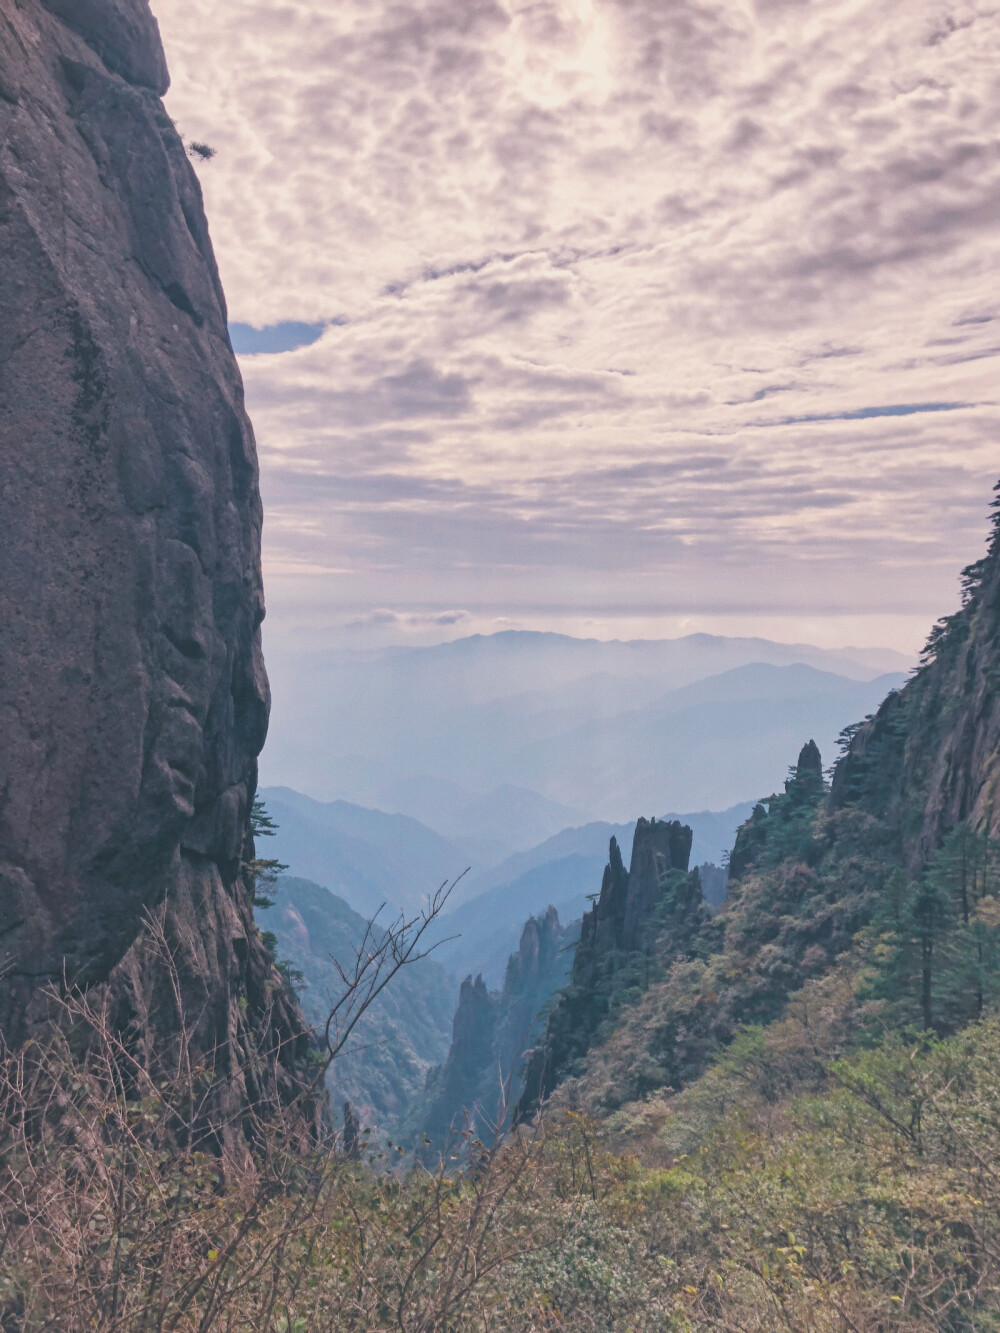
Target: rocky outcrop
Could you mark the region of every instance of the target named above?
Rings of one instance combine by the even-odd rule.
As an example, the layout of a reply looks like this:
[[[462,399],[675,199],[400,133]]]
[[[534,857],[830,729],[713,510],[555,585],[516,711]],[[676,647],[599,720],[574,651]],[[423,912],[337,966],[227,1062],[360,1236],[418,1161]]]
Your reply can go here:
[[[773,821],[770,816],[780,807],[780,827],[786,830],[790,822],[800,817],[811,820],[812,814],[827,795],[821,754],[814,740],[809,740],[801,749],[797,760],[784,784],[784,794],[756,803],[749,819],[740,826],[728,862],[728,880],[740,880],[752,868],[758,865],[767,849]]]
[[[469,1128],[489,1138],[507,1119],[521,1092],[522,1063],[525,1052],[538,1037],[544,1009],[569,974],[576,926],[562,926],[555,908],[550,906],[544,914],[526,921],[517,953],[510,955],[501,992],[489,993],[481,976],[463,981],[454,1020],[452,1044],[446,1062],[428,1077],[427,1094],[411,1116],[411,1127],[416,1134],[426,1134],[435,1148],[443,1145],[451,1134]]]
[[[163,52],[146,0],[0,0],[0,623],[0,1032],[18,1042],[31,1025],[45,984],[112,983],[114,1002],[143,1042],[177,1025],[171,989],[156,962],[164,941],[173,958],[198,1055],[213,1064],[228,1089],[219,1105],[232,1114],[258,1093],[252,1068],[262,1048],[282,1052],[275,1067],[282,1083],[308,1040],[295,1006],[283,995],[254,925],[240,866],[249,851],[248,812],[270,704],[261,654],[260,504],[255,450],[196,176],[159,98],[168,84]],[[158,916],[161,946],[142,933],[149,913]]]
[[[600,894],[591,911],[584,915],[580,941],[574,961],[571,984],[586,991],[595,992],[613,957],[628,957],[642,948],[647,929],[654,915],[672,899],[678,876],[684,880],[682,911],[700,912],[702,897],[699,884],[695,884],[687,875],[693,835],[691,829],[677,821],[641,820],[636,824],[629,870],[625,870],[616,839],[611,838],[608,864],[605,869]]]
[[[900,691],[891,694],[873,717],[851,730],[847,752],[835,769],[832,797],[835,810],[854,805],[897,828],[910,870],[918,870],[948,831],[963,820],[984,831],[1000,833],[1000,532],[1000,483],[993,507],[993,524],[986,556],[962,572],[963,604],[959,611],[938,623],[930,637],[920,669]]]
[[[521,1090],[521,1068],[525,1053],[540,1036],[540,1015],[569,976],[579,928],[576,922],[563,926],[553,905],[542,916],[528,919],[523,929],[518,951],[510,956],[499,1001],[497,1024],[491,1069],[497,1071],[492,1080],[495,1086],[500,1071],[509,1082],[507,1097],[510,1104],[516,1102]]]
[[[728,868],[724,866],[719,866],[711,862],[706,862],[697,867],[700,880],[702,893],[705,901],[711,909],[716,911],[721,910],[726,900],[728,889],[729,875]]]
[[[677,821],[640,820],[636,824],[629,871],[625,869],[616,838],[612,838],[600,893],[592,909],[585,914],[568,984],[548,1018],[544,1039],[528,1058],[517,1114],[522,1117],[532,1114],[566,1074],[585,1056],[601,1024],[609,1016],[615,998],[642,970],[647,947],[656,935],[668,950],[681,954],[689,941],[694,939],[709,915],[697,872],[687,872],[693,836],[691,829]]]
[[[428,1092],[433,1093],[423,1129],[435,1141],[441,1141],[452,1128],[461,1131],[467,1122],[476,1123],[481,1079],[492,1058],[497,1015],[497,998],[490,994],[481,975],[474,979],[470,975],[462,982],[453,1022],[452,1043],[444,1065],[428,1076]]]

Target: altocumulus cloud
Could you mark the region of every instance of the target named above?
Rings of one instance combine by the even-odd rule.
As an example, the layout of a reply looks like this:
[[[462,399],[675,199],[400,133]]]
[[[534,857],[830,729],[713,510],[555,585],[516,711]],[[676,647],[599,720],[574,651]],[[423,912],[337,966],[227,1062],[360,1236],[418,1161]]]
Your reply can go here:
[[[320,336],[247,349],[244,372],[261,448],[272,602],[333,622],[383,607],[467,606],[474,617],[619,603],[631,616],[728,615],[742,597],[764,617],[903,612],[919,624],[951,603],[954,567],[979,549],[984,498],[998,468],[996,391],[1000,300],[994,297],[1000,248],[1000,15],[979,0],[539,0],[214,0],[155,0],[175,80],[169,107],[184,131],[220,149],[200,173],[234,321],[258,331],[301,325]]]

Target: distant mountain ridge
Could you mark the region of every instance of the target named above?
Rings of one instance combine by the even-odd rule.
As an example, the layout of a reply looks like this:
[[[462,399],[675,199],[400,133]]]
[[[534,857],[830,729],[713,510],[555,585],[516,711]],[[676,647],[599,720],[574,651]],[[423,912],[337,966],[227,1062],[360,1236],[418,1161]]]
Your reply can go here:
[[[626,808],[722,808],[746,799],[751,791],[777,788],[785,775],[788,752],[794,752],[803,734],[814,735],[825,753],[836,753],[836,738],[850,718],[871,712],[905,679],[900,673],[856,682],[800,664],[781,667],[751,664],[668,692],[649,705],[605,718],[583,721],[571,731],[526,745],[511,760],[509,770],[516,781],[531,781],[544,795],[548,782],[559,782],[563,798],[583,807]]]
[[[530,648],[554,655],[588,649],[606,653],[610,662],[625,654],[677,660],[713,655],[720,662],[727,653],[742,662],[769,661],[780,664],[804,662],[864,678],[897,670],[907,670],[914,664],[910,655],[885,647],[850,647],[827,649],[805,643],[788,643],[755,636],[723,636],[699,632],[670,638],[634,640],[583,638],[558,632],[510,629],[488,634],[477,633],[431,645],[393,645],[376,649],[345,649],[336,654],[341,661],[369,662],[380,658],[417,659],[433,655],[436,659],[474,657],[486,652],[494,657]],[[331,653],[323,651],[314,655],[329,660]]]
[[[267,854],[287,864],[295,876],[322,884],[367,918],[385,904],[394,909],[416,910],[441,884],[460,875],[468,863],[455,844],[407,816],[388,814],[342,801],[319,802],[289,788],[265,788],[259,793],[278,829],[267,845]]]
[[[422,778],[400,779],[379,793],[379,805],[384,809],[404,811],[470,851],[473,859],[482,862],[482,856],[499,851],[498,860],[510,852],[531,848],[562,829],[588,822],[585,813],[526,788],[507,783],[487,792],[473,794],[466,788],[447,780]]]
[[[628,821],[637,809],[721,809],[782,783],[789,754],[807,733],[829,754],[842,727],[876,708],[904,674],[878,670],[886,665],[909,666],[898,654],[875,652],[864,662],[824,648],[698,635],[676,640],[612,642],[512,631],[429,647],[395,648],[365,655],[299,654],[273,662],[275,723],[263,767],[265,785],[284,784],[316,795],[409,815],[450,838],[466,838],[498,860],[566,827],[595,820]]]

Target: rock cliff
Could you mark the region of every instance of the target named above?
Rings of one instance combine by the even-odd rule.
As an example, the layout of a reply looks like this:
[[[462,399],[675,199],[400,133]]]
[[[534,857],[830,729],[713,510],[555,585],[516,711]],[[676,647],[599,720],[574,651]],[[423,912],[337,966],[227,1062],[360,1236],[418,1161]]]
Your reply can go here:
[[[196,1051],[220,1075],[218,1111],[235,1114],[261,1094],[260,1049],[279,1054],[269,1067],[287,1092],[308,1040],[300,1015],[281,990],[255,926],[240,864],[249,853],[248,812],[270,705],[259,640],[263,603],[259,557],[261,517],[256,456],[196,176],[161,102],[168,76],[155,22],[145,0],[0,0],[0,624],[0,1033],[13,1043],[30,1030],[46,983],[110,984],[119,1019],[146,1046],[177,1029],[169,979],[144,923],[154,913],[172,954]]]
[[[875,715],[848,732],[849,745],[834,774],[832,797],[836,809],[854,805],[897,828],[910,870],[918,870],[948,830],[963,821],[994,834],[1000,832],[1000,676],[997,660],[1000,643],[1000,486],[998,482],[987,554],[962,572],[962,605],[957,612],[939,622],[930,636],[920,668],[900,691],[891,693]]]
[[[509,957],[502,990],[489,993],[481,977],[463,981],[454,1018],[452,1043],[445,1064],[429,1075],[426,1094],[410,1118],[410,1127],[415,1134],[426,1133],[435,1146],[442,1146],[453,1131],[462,1131],[467,1125],[488,1140],[520,1095],[523,1056],[544,1025],[543,1010],[568,977],[577,932],[575,923],[564,927],[552,905],[542,915],[529,919],[524,925],[518,950]]]
[[[608,1017],[614,999],[643,969],[643,953],[655,934],[680,953],[710,918],[697,871],[688,873],[693,831],[678,821],[637,820],[629,870],[625,869],[616,838],[610,840],[609,859],[595,906],[584,915],[568,985],[549,1016],[543,1041],[531,1052],[526,1068],[518,1115],[530,1115],[573,1066],[585,1056],[602,1022]]]

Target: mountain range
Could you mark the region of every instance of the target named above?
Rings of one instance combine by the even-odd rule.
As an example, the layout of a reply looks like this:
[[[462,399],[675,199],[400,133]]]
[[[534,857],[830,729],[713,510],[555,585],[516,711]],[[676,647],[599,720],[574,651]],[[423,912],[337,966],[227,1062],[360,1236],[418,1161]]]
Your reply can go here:
[[[273,721],[262,774],[266,786],[286,785],[324,800],[339,799],[414,817],[444,835],[473,840],[484,855],[499,860],[570,826],[601,820],[626,823],[642,809],[722,809],[779,785],[803,734],[812,735],[830,760],[841,728],[876,708],[911,663],[900,654],[834,652],[813,647],[700,635],[661,641],[605,642],[544,633],[506,632],[422,648],[392,648],[366,654],[276,653],[269,659],[273,688]]]
[[[554,904],[565,922],[580,916],[600,878],[611,837],[630,843],[634,823],[620,825],[599,821],[567,829],[497,863],[470,864],[468,844],[445,838],[408,816],[367,809],[344,801],[320,802],[287,788],[266,788],[260,794],[277,829],[275,835],[259,845],[260,854],[276,858],[288,867],[292,876],[320,884],[358,915],[368,918],[383,908],[386,915],[418,912],[434,889],[461,876],[435,929],[436,959],[458,982],[465,974],[482,972],[489,985],[499,985],[508,955],[516,949],[524,922]],[[738,827],[751,811],[749,802],[722,811],[673,814],[694,829],[694,860],[720,863],[732,845]]]

